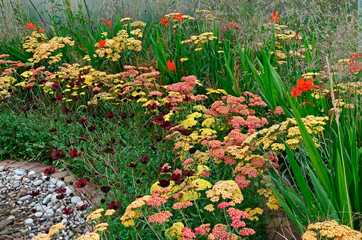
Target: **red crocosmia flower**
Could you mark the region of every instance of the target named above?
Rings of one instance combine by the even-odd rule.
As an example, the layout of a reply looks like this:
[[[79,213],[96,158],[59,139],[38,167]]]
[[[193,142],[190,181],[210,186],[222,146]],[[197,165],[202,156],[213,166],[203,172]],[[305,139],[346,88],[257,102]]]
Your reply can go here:
[[[85,179],[79,179],[79,181],[75,182],[75,186],[78,188],[82,188],[86,186],[87,182],[87,181],[86,177]]]
[[[60,85],[58,82],[56,82],[52,84],[52,90],[54,90],[54,91],[58,89],[59,89]]]
[[[46,169],[45,168],[44,173],[45,175],[49,176],[55,173],[56,171],[56,169],[51,167]]]
[[[174,15],[173,18],[175,21],[180,21],[181,22],[183,20],[182,13],[181,13]]]
[[[81,152],[77,152],[79,151],[75,148],[69,152],[70,157],[73,158],[73,159],[78,157],[81,156]]]
[[[113,113],[107,113],[103,116],[106,118],[110,119],[115,117],[115,114]]]
[[[292,87],[291,97],[292,95],[292,97],[296,97],[301,96],[301,91],[298,89],[294,87]]]
[[[39,27],[39,30],[37,30],[41,33],[45,31],[44,29],[43,31],[43,29]]]
[[[310,91],[311,90],[315,88],[317,88],[317,86],[315,86],[312,79],[305,81],[304,77],[299,80],[297,80],[297,85],[296,89],[294,86],[292,89],[291,96],[296,96],[294,97],[301,96],[301,93]]]
[[[272,12],[271,19],[271,21],[279,23],[279,17],[278,19],[279,13],[279,11],[274,12],[276,13]]]
[[[176,70],[176,66],[174,60],[170,61],[172,60],[168,60],[167,65],[168,70],[172,72],[175,72]]]
[[[53,156],[54,160],[56,160],[60,158],[65,157],[65,155],[63,151],[64,150],[56,150],[50,154]]]
[[[61,94],[57,94],[56,96],[56,100],[60,100],[59,101],[63,99],[63,95]]]
[[[34,24],[32,23],[34,22],[28,22],[23,29],[23,30],[28,29],[37,30],[37,26]]]
[[[161,18],[160,23],[164,25],[165,27],[169,26],[169,21],[168,17],[164,18]]]
[[[236,23],[231,21],[230,23],[231,27],[233,27],[235,29],[239,29],[239,28]]]
[[[74,210],[70,208],[63,208],[62,213],[66,215],[68,215],[72,214]]]
[[[108,19],[103,19],[105,20],[100,20],[100,22],[105,22],[108,26],[109,30],[111,27],[112,23],[113,22]]]
[[[79,206],[78,205],[77,210],[80,211],[84,211],[90,206],[87,204],[83,204],[85,205]]]
[[[120,206],[121,204],[121,202],[117,202],[113,201],[112,202],[108,204],[108,208],[111,209],[117,210]]]
[[[100,40],[98,43],[98,48],[101,48],[105,47],[106,43],[106,40]]]

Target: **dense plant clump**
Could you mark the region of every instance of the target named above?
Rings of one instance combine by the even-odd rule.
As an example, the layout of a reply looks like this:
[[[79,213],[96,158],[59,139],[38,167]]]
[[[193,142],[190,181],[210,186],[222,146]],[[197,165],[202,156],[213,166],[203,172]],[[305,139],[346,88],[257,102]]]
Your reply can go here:
[[[284,212],[293,224],[295,237],[306,239],[360,239],[362,198],[360,190],[362,170],[360,98],[361,99],[361,53],[345,53],[346,59],[326,59],[327,67],[314,64],[318,54],[313,33],[284,25],[283,11],[273,10],[261,29],[267,35],[257,43],[258,48],[250,48],[235,41],[242,26],[231,20],[220,19],[208,10],[197,10],[198,17],[177,13],[163,15],[151,28],[148,23],[130,18],[104,19],[99,22],[96,35],[88,30],[90,38],[84,38],[78,32],[57,31],[50,33],[29,21],[23,29],[29,33],[19,44],[19,50],[0,55],[0,79],[1,119],[0,156],[42,160],[72,170],[81,177],[74,185],[78,188],[84,188],[90,180],[99,185],[100,199],[87,218],[88,232],[74,232],[75,239],[209,239],[213,240],[268,239],[267,227],[276,212]],[[56,239],[67,225],[62,222],[32,239]],[[49,168],[43,173],[49,176],[55,173],[55,168]],[[64,208],[64,214],[71,214],[74,209]],[[301,61],[307,67],[295,68]],[[58,193],[60,199],[64,194],[61,188]]]

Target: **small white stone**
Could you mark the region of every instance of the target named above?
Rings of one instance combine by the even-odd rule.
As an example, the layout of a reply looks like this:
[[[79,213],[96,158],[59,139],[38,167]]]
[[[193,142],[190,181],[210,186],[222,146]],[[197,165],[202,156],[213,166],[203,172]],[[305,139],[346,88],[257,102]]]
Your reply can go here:
[[[58,181],[56,184],[57,188],[65,187],[67,185],[62,181]]]
[[[44,215],[43,214],[42,212],[37,212],[34,214],[34,216],[39,218]]]
[[[33,185],[36,186],[40,185],[44,182],[41,180],[37,180],[33,182]]]
[[[71,202],[74,204],[76,204],[81,201],[81,198],[79,196],[75,196],[71,198]]]
[[[23,176],[27,175],[27,174],[26,170],[22,169],[18,168],[20,169],[16,169],[14,172],[14,174]]]
[[[25,220],[24,223],[24,224],[29,226],[33,224],[34,220],[31,218],[29,218]]]

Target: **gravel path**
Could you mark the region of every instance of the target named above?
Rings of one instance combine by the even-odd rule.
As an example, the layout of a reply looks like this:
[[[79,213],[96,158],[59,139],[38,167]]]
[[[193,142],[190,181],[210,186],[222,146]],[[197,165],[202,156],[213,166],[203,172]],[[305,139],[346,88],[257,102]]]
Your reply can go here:
[[[75,230],[79,232],[86,232],[85,225],[85,218],[89,209],[84,210],[89,203],[76,195],[75,189],[70,186],[66,186],[66,182],[32,171],[27,171],[21,168],[13,168],[7,169],[3,166],[0,166],[0,239],[30,239],[42,232],[47,232],[51,226],[62,221],[67,226],[66,231],[61,232],[59,239],[71,239],[72,233],[70,230]]]

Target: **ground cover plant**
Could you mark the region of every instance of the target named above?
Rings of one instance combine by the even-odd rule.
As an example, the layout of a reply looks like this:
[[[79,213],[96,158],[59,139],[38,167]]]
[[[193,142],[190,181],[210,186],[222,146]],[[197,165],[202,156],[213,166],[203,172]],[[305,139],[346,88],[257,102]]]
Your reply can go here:
[[[117,12],[104,17],[84,1],[75,6],[70,0],[59,3],[51,1],[38,5],[31,1],[29,6],[20,6],[11,1],[1,4],[3,15],[8,14],[12,20],[1,28],[0,82],[1,118],[0,159],[40,160],[73,172],[81,178],[74,186],[83,188],[90,180],[98,185],[100,197],[88,211],[89,232],[74,232],[75,239],[271,239],[288,235],[277,229],[273,233],[266,229],[277,213],[285,213],[293,226],[288,236],[295,239],[362,239],[361,192],[362,161],[361,132],[362,55],[357,49],[359,27],[356,1],[307,1],[292,1],[288,4],[259,1],[231,2],[236,8],[199,1],[196,9],[188,5],[170,4],[181,11],[171,11],[164,6],[157,8],[140,1],[136,12],[123,1]],[[58,239],[67,225],[61,223],[32,239]],[[5,30],[12,25],[17,30],[17,35]],[[246,12],[242,17],[234,9]],[[45,174],[54,174],[51,168]],[[345,40],[342,44],[337,36]]]

